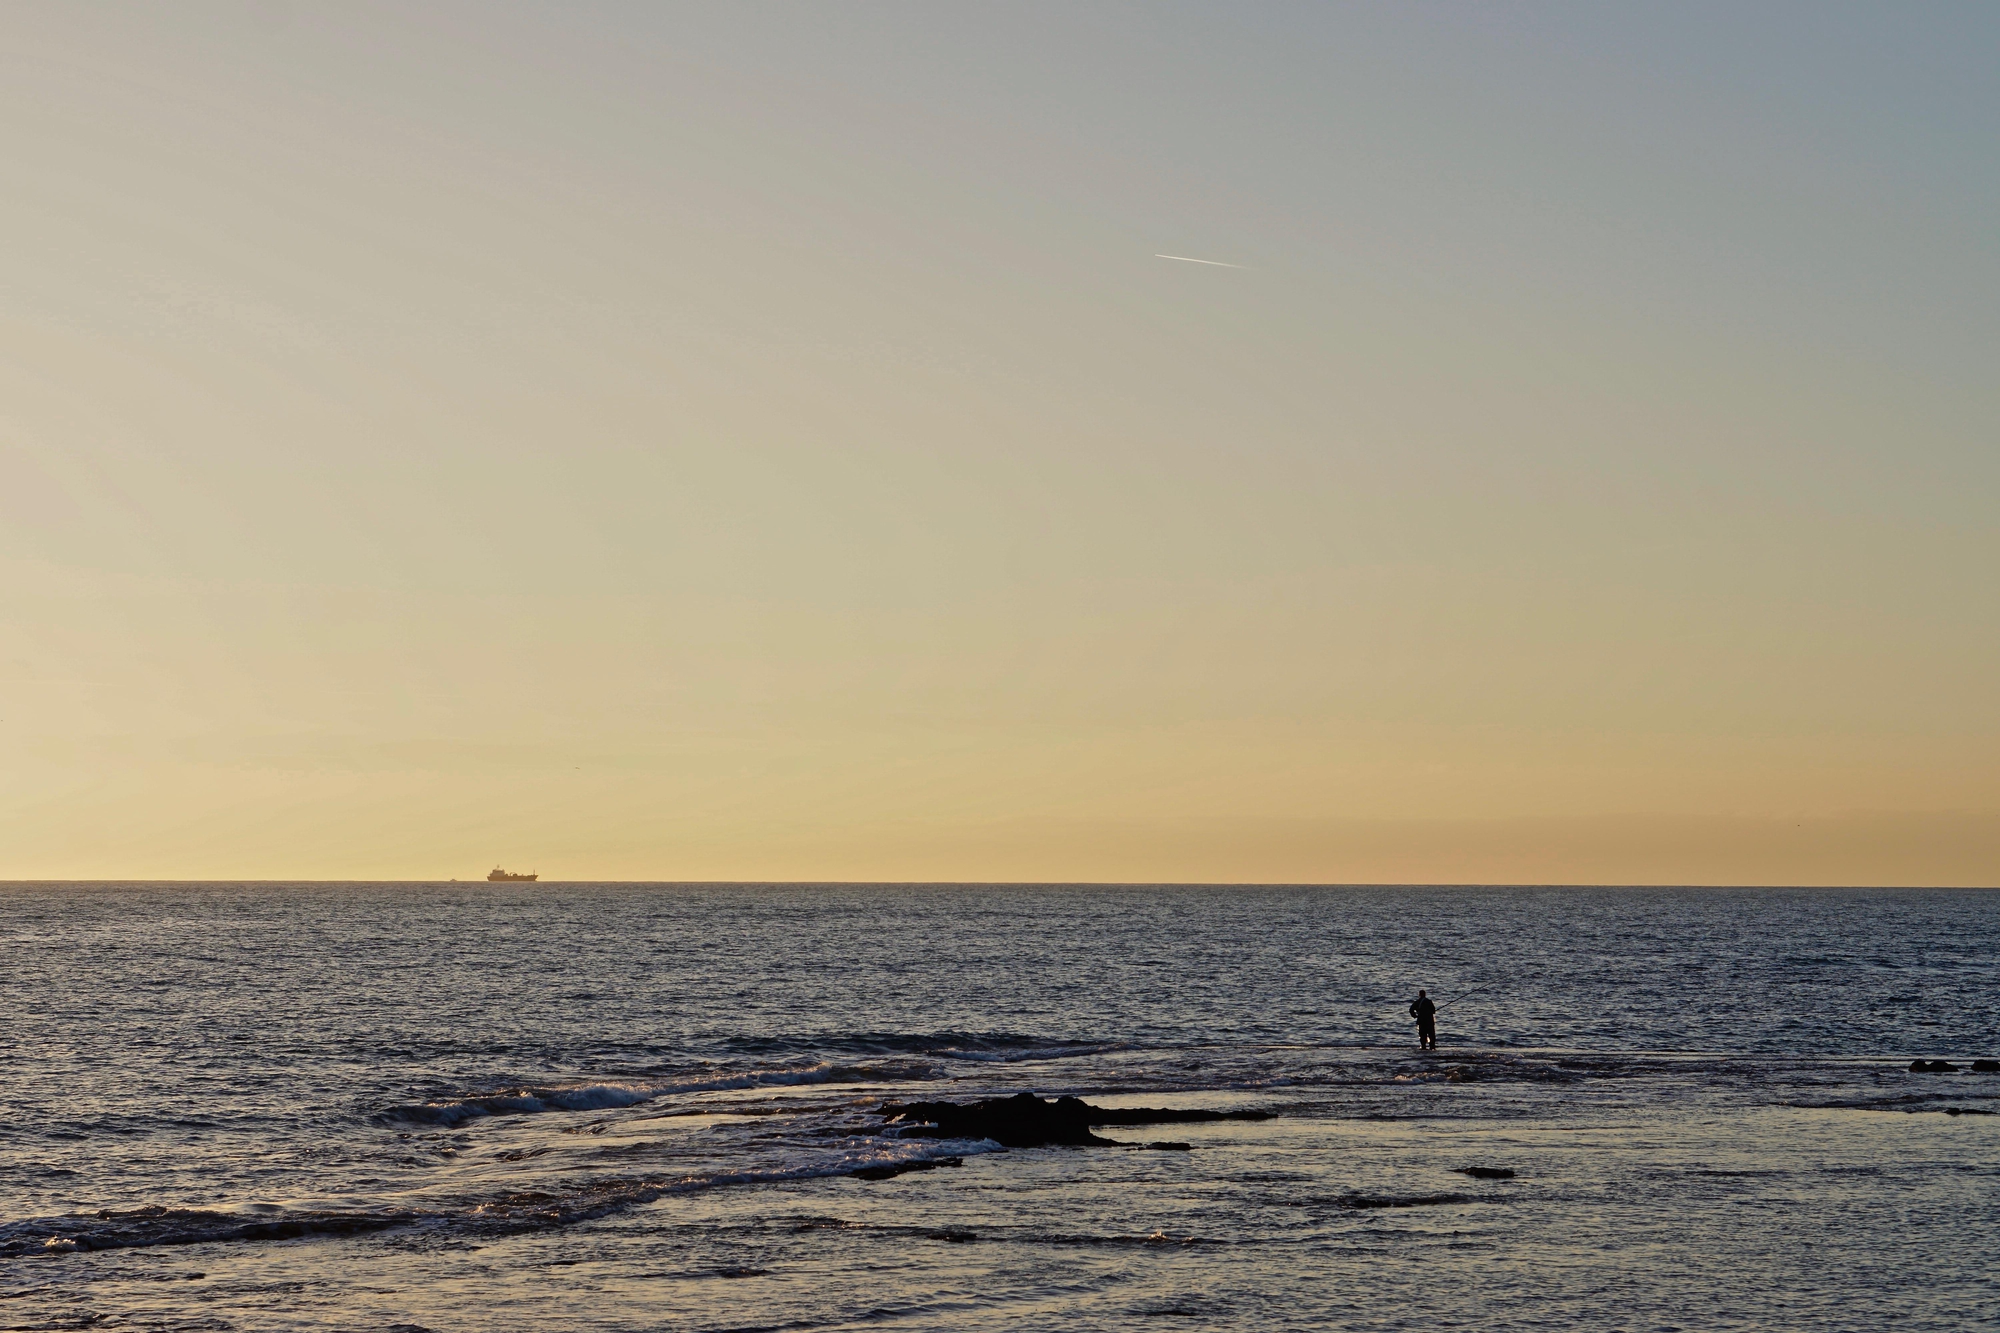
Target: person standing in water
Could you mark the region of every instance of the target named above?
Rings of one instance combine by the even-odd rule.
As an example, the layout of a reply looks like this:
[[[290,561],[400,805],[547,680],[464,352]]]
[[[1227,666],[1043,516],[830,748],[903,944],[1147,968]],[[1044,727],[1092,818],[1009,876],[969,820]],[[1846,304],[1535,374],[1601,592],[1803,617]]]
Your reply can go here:
[[[1436,1035],[1434,1015],[1438,1006],[1428,998],[1426,990],[1420,988],[1418,996],[1410,1006],[1409,1012],[1417,1021],[1420,1050],[1436,1050]]]

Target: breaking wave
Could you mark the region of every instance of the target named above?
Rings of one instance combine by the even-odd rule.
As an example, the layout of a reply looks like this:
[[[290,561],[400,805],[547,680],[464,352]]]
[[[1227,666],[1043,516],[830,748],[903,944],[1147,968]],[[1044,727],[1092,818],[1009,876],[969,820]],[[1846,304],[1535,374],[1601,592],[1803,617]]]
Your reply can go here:
[[[938,1059],[1012,1063],[1070,1058],[1130,1049],[1130,1043],[1029,1034],[948,1031],[921,1034],[870,1032],[821,1034],[795,1037],[742,1037],[727,1042],[727,1048],[740,1054],[763,1055],[832,1052],[857,1055],[913,1055]]]
[[[470,1202],[465,1207],[391,1211],[303,1211],[257,1214],[151,1206],[0,1224],[0,1256],[13,1257],[211,1243],[237,1243],[345,1236],[400,1227],[427,1227],[449,1232],[509,1232],[565,1226],[673,1196],[717,1188],[842,1177],[876,1182],[905,1174],[959,1166],[964,1157],[1003,1149],[990,1142],[917,1143],[859,1139],[816,1160],[737,1170],[636,1177],[610,1177],[542,1190],[518,1190]]]
[[[929,1081],[943,1076],[930,1065],[907,1061],[847,1065],[823,1063],[807,1067],[705,1071],[669,1078],[534,1085],[394,1106],[381,1113],[383,1119],[449,1126],[482,1117],[611,1110],[632,1106],[666,1097],[715,1092],[836,1084]]]
[[[157,1206],[145,1207],[61,1218],[35,1219],[0,1226],[0,1255],[57,1254],[154,1246],[225,1242],[288,1240],[314,1236],[343,1236],[407,1225],[421,1220],[422,1215],[414,1212],[336,1212],[307,1211],[288,1215],[268,1216]]]

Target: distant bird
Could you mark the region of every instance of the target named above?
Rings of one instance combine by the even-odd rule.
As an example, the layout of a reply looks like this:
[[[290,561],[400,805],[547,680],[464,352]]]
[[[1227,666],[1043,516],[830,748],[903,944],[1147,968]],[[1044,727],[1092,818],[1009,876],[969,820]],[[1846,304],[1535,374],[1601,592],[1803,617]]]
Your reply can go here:
[[[1165,254],[1157,254],[1153,257],[1183,262],[1187,262],[1212,266],[1240,269],[1246,266],[1218,261],[1212,261],[1203,259]]]

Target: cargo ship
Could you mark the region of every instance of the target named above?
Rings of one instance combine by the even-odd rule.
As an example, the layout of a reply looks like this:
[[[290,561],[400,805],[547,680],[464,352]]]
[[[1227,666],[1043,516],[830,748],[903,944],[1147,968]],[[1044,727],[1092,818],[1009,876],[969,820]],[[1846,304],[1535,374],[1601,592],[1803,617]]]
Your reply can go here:
[[[496,866],[486,877],[489,882],[535,882],[539,876],[535,873],[512,873]]]

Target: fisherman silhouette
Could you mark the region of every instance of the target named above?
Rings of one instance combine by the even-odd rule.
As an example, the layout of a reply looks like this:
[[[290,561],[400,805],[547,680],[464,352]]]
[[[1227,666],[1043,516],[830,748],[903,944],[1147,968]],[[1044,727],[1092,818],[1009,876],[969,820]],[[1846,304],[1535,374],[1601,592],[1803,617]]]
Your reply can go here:
[[[1425,990],[1420,988],[1418,996],[1408,1010],[1417,1021],[1420,1049],[1436,1050],[1436,1034],[1434,1017],[1437,1007],[1435,1003],[1429,999]]]

